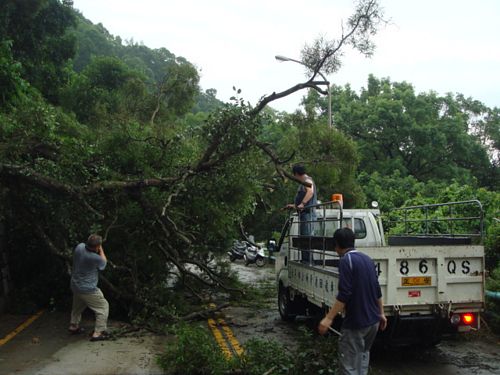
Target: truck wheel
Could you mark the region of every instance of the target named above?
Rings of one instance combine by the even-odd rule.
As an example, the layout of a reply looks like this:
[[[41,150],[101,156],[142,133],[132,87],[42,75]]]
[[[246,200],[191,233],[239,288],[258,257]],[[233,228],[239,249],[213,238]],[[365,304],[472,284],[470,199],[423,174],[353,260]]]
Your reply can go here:
[[[290,300],[289,288],[286,288],[280,285],[279,290],[278,299],[278,303],[279,311],[281,318],[285,321],[293,321],[297,315],[294,310],[293,301]]]
[[[256,260],[256,265],[259,267],[263,267],[265,264],[265,258],[259,257]]]
[[[231,262],[233,262],[237,259],[233,256],[230,256],[229,258]]]

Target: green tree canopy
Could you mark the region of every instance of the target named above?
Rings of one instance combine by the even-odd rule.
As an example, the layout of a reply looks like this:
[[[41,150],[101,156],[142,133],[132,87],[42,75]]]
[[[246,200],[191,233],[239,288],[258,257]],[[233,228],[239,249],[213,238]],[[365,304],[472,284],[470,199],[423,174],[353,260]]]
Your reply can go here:
[[[403,176],[411,175],[420,181],[458,179],[470,183],[472,178],[476,178],[482,186],[497,187],[499,181],[497,140],[500,123],[498,119],[498,109],[490,109],[478,102],[459,95],[455,96],[451,95],[440,96],[433,92],[416,94],[412,85],[405,82],[392,82],[388,79],[379,79],[370,75],[367,87],[358,94],[349,87],[333,87],[333,101],[335,125],[358,143],[361,154],[360,169],[370,174],[376,172],[383,175],[390,174],[395,170],[399,170]],[[314,93],[311,97],[305,100],[306,111],[313,115],[316,108],[325,109],[325,102],[320,98],[316,98]]]
[[[29,0],[23,1],[5,0],[0,3],[0,41],[10,41],[12,54],[15,60],[20,63],[23,78],[42,92],[49,101],[56,102],[58,98],[58,89],[68,80],[69,70],[68,60],[75,54],[75,38],[68,29],[75,25],[75,17],[72,9],[56,0]]]

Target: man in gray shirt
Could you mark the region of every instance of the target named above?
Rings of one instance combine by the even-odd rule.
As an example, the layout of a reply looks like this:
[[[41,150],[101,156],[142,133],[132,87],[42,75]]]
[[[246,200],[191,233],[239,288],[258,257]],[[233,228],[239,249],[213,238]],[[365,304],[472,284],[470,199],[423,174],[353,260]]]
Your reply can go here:
[[[92,234],[88,239],[86,243],[81,243],[75,248],[73,258],[73,265],[71,281],[71,287],[73,294],[73,302],[71,316],[71,321],[69,329],[70,333],[79,333],[83,331],[79,325],[81,320],[81,316],[83,312],[87,307],[94,311],[96,317],[95,328],[90,341],[99,341],[108,338],[107,329],[107,322],[109,311],[109,305],[102,292],[97,286],[98,282],[98,272],[104,270],[107,263],[107,259],[102,246],[102,237],[98,235]]]
[[[289,204],[285,207],[291,209],[296,209],[298,213],[298,217],[300,225],[299,228],[299,234],[302,236],[310,236],[314,235],[315,223],[316,220],[315,205],[317,205],[317,191],[316,186],[312,178],[306,174],[305,166],[300,165],[294,165],[292,170],[293,176],[303,183],[308,183],[309,187],[302,184],[299,185],[293,204]],[[312,253],[308,250],[302,250],[302,262],[308,264],[313,261]]]

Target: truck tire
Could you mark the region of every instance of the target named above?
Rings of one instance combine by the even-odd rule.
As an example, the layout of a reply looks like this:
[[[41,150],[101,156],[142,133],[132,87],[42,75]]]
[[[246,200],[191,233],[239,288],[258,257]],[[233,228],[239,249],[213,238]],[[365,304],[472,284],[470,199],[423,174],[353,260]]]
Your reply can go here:
[[[266,263],[265,258],[259,257],[256,260],[256,265],[259,267],[263,267],[265,264]]]
[[[293,307],[293,301],[291,301],[289,288],[280,285],[279,289],[278,298],[278,306],[280,315],[283,321],[293,321],[297,315],[294,311]]]
[[[280,284],[278,296],[278,306],[280,315],[283,321],[293,321],[297,315],[305,315],[309,302],[304,298],[299,296],[295,296],[294,300],[291,300],[290,295],[290,289]]]

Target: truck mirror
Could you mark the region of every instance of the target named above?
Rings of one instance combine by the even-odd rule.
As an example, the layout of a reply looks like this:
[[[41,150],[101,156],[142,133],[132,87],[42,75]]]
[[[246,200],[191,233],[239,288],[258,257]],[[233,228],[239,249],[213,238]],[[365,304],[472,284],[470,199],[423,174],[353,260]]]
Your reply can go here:
[[[277,247],[276,240],[273,238],[268,240],[267,247],[268,251],[271,253],[276,251],[276,245]]]

